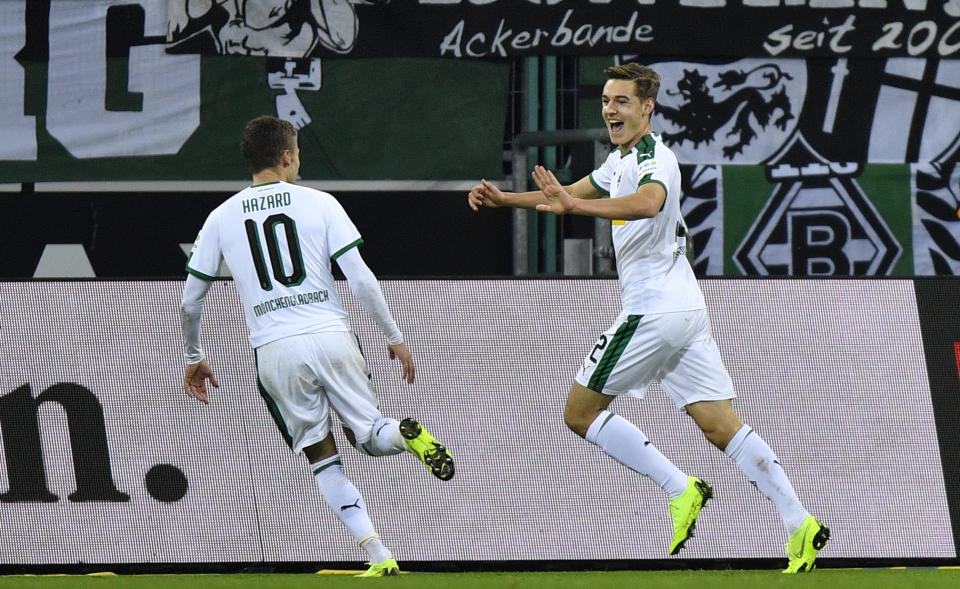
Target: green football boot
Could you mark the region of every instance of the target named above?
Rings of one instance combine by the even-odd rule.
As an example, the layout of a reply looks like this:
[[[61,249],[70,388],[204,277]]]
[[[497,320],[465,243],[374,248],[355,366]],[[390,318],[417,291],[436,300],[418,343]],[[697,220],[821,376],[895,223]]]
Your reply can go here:
[[[688,477],[688,486],[682,495],[670,501],[669,511],[674,523],[674,534],[669,550],[670,555],[675,555],[683,548],[686,541],[693,536],[697,518],[702,508],[706,506],[707,502],[713,495],[712,486],[700,479],[693,477]]]
[[[395,559],[391,558],[377,564],[367,563],[370,564],[369,570],[354,576],[363,578],[374,577],[395,576],[399,576],[399,566]]]
[[[812,516],[808,515],[801,526],[790,538],[786,546],[786,551],[788,558],[788,566],[782,573],[791,574],[806,572],[811,572],[815,567],[814,563],[819,551],[824,548],[830,537],[830,529]]]
[[[420,424],[412,418],[407,418],[400,422],[399,429],[410,452],[425,464],[433,475],[444,481],[451,479],[456,471],[451,453]]]

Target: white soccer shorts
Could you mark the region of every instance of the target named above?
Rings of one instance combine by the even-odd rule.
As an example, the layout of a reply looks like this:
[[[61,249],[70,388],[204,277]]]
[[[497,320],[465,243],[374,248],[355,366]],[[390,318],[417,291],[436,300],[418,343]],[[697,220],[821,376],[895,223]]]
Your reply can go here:
[[[658,381],[679,409],[696,402],[730,399],[736,396],[731,379],[725,368],[717,346],[712,336],[709,318],[705,309],[645,315],[621,313],[608,330],[600,336],[576,375],[576,382],[594,391],[609,395],[626,395],[642,398],[651,382]]]
[[[284,438],[298,455],[303,448],[322,441],[330,432],[330,408],[338,415],[345,426],[354,432],[358,445],[369,441],[374,423],[381,418],[375,393],[370,382],[370,373],[355,336],[349,332],[325,332],[290,336],[256,348],[256,358],[259,389]]]

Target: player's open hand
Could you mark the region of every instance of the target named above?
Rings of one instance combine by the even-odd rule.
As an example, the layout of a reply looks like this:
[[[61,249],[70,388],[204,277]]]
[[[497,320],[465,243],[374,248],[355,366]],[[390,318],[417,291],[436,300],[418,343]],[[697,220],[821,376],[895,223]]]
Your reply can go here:
[[[205,359],[198,363],[187,365],[185,369],[184,384],[184,389],[187,394],[205,404],[209,403],[206,388],[206,380],[209,379],[211,385],[218,388],[219,384],[208,362]]]
[[[537,204],[536,210],[542,212],[551,212],[558,215],[563,215],[570,211],[573,207],[574,202],[572,197],[566,191],[557,179],[553,173],[542,166],[536,165],[532,174],[534,181],[547,198],[550,204]]]
[[[468,195],[468,204],[474,211],[478,211],[480,206],[484,206],[490,208],[495,208],[501,206],[504,201],[504,196],[501,190],[491,183],[484,179],[481,183],[473,188]]]
[[[405,344],[401,342],[398,344],[388,345],[389,356],[390,360],[399,359],[401,363],[403,379],[409,384],[414,382],[415,372],[415,366],[410,352]]]

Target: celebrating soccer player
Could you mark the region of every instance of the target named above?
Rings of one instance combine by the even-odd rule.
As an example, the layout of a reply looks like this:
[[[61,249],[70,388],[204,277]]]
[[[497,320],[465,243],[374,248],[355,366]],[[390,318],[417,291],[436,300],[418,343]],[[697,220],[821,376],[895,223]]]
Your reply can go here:
[[[395,420],[381,416],[367,366],[338,295],[330,266],[336,260],[358,302],[376,321],[386,339],[389,358],[399,360],[406,383],[414,383],[415,364],[375,277],[357,251],[363,239],[349,217],[333,195],[294,184],[300,167],[300,152],[293,124],[275,117],[263,116],[250,121],[242,133],[241,152],[254,182],[212,211],[204,223],[187,264],[181,315],[186,350],[185,393],[207,404],[206,381],[219,386],[200,344],[200,327],[204,298],[222,260],[229,267],[241,300],[255,354],[259,388],[283,436],[294,452],[305,454],[324,499],[369,556],[370,567],[361,577],[399,575],[398,563],[376,533],[360,493],[344,473],[330,428],[331,410],[339,416],[350,444],[372,456],[394,455],[407,450],[419,458],[438,479],[449,480],[455,474],[451,453],[414,419]]]
[[[509,206],[562,214],[570,213],[610,219],[622,296],[622,311],[608,330],[601,335],[580,368],[568,396],[564,416],[567,427],[631,469],[650,478],[667,493],[674,528],[668,552],[676,555],[693,533],[698,515],[712,495],[712,486],[681,471],[653,445],[635,425],[606,409],[616,396],[626,394],[642,395],[650,383],[658,380],[671,399],[692,417],[709,441],[728,455],[755,486],[774,503],[787,529],[788,574],[812,570],[817,555],[829,538],[829,529],[804,509],[776,456],[756,431],[743,424],[733,408],[734,388],[712,335],[705,301],[684,251],[687,231],[680,209],[681,179],[677,158],[649,126],[659,88],[659,75],[649,67],[633,63],[608,68],[601,98],[603,117],[611,142],[617,146],[597,170],[568,186],[561,185],[551,171],[536,165],[532,175],[540,191],[506,194],[485,179],[470,191],[467,202],[471,208]]]

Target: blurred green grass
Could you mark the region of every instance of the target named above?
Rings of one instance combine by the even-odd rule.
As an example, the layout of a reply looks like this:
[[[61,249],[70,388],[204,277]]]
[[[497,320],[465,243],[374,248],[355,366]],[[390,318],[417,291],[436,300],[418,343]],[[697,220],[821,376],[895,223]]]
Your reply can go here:
[[[259,589],[304,589],[313,587],[327,589],[376,585],[400,589],[483,589],[499,587],[533,589],[561,588],[566,589],[686,588],[693,589],[765,589],[788,588],[845,589],[957,589],[960,585],[960,569],[911,568],[907,569],[820,569],[811,574],[783,575],[778,570],[551,572],[496,573],[490,572],[448,573],[407,573],[395,578],[357,579],[349,574],[257,574],[249,573],[227,574],[107,575],[16,575],[0,576],[0,586],[4,589],[57,589],[61,588],[122,589],[167,589],[190,588],[213,589],[242,588]]]

